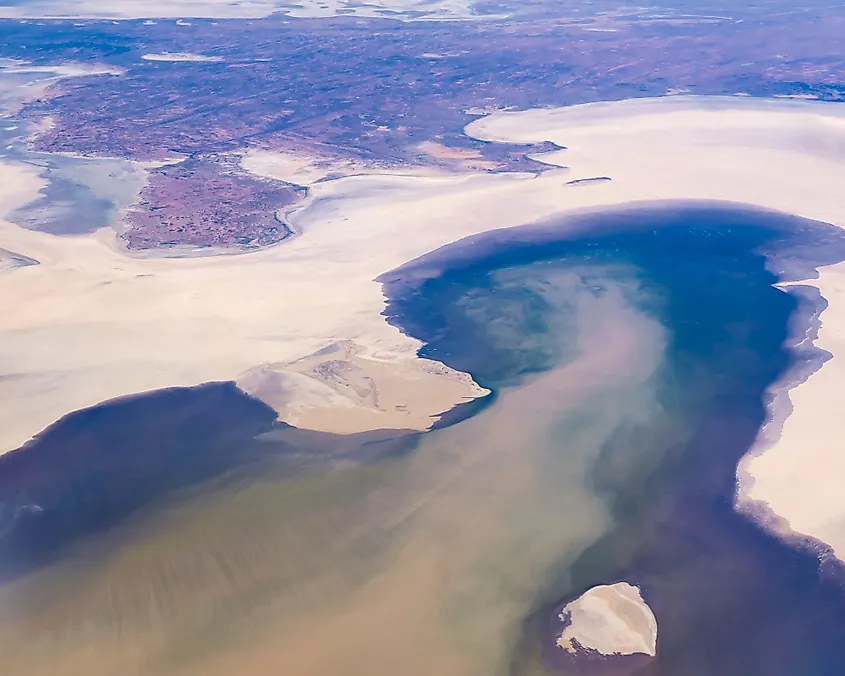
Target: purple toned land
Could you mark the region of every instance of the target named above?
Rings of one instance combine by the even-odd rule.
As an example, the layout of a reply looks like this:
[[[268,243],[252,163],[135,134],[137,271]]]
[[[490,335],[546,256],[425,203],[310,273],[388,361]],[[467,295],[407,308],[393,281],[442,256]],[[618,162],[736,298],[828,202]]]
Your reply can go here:
[[[34,141],[38,150],[135,159],[164,159],[178,154],[198,159],[154,172],[125,236],[131,246],[265,244],[285,235],[272,214],[296,197],[294,187],[256,181],[233,170],[219,159],[252,147],[316,150],[323,156],[352,157],[372,165],[403,166],[424,164],[484,171],[540,171],[541,166],[525,157],[539,148],[486,144],[466,138],[461,130],[479,111],[510,107],[520,109],[674,93],[791,96],[845,101],[845,9],[839,3],[815,0],[800,7],[776,0],[760,5],[713,2],[707,16],[685,14],[683,9],[639,9],[605,1],[548,3],[525,1],[517,21],[399,23],[387,20],[291,20],[278,16],[256,21],[195,21],[191,25],[94,22],[79,27],[64,21],[36,25],[0,21],[0,57],[104,63],[122,69],[124,76],[67,79],[23,111],[34,120],[50,114],[56,124]],[[216,62],[176,63],[143,60],[144,53],[192,51],[216,57]],[[486,9],[495,14],[501,3],[491,1]],[[438,146],[421,152],[422,143]]]
[[[180,163],[151,170],[148,184],[142,192],[138,203],[127,213],[127,228],[121,235],[131,249],[142,249],[180,245],[207,247],[262,246],[278,242],[289,234],[289,229],[276,216],[276,211],[298,200],[303,193],[298,188],[281,183],[251,178],[212,160],[189,159]]]

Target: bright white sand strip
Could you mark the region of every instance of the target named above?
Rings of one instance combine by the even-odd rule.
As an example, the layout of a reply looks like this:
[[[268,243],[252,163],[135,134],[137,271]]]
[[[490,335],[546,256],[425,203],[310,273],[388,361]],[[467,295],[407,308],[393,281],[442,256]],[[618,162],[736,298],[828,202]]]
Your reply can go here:
[[[603,585],[591,588],[580,597],[566,605],[560,614],[560,619],[570,621],[556,642],[559,647],[576,654],[581,649],[593,650],[602,655],[626,655],[643,654],[655,657],[658,627],[655,616],[643,599],[639,588],[626,582],[619,582],[612,585]]]
[[[800,101],[761,101],[744,98],[671,97],[492,115],[470,124],[467,132],[481,138],[513,142],[553,141],[569,148],[542,156],[553,169],[538,177],[522,174],[352,176],[313,184],[307,205],[290,217],[295,228],[303,234],[276,247],[247,255],[183,259],[133,258],[118,250],[110,230],[89,236],[59,238],[0,223],[0,248],[41,261],[41,265],[17,268],[0,274],[0,374],[0,449],[13,449],[65,413],[126,393],[232,378],[273,405],[285,420],[315,428],[348,431],[382,426],[426,428],[432,415],[480,391],[466,378],[415,356],[418,344],[387,324],[380,315],[385,303],[376,276],[435,248],[474,233],[532,222],[572,210],[671,198],[714,199],[754,204],[845,226],[845,105]],[[845,463],[839,450],[845,422],[833,404],[842,381],[837,358],[792,393],[796,407],[778,444],[742,467],[757,479],[741,497],[766,501],[797,530],[827,540],[845,557],[845,501],[830,487],[845,485]],[[844,338],[842,286],[845,267],[828,269],[817,284],[832,306],[824,313],[821,345],[835,351]],[[35,196],[41,182],[30,167],[0,166],[0,201],[4,212]],[[320,172],[282,157],[275,169],[313,176]],[[570,181],[600,176],[613,180],[567,185]],[[313,353],[335,343],[335,352],[320,356]]]
[[[809,535],[831,546],[836,557],[845,561],[845,413],[842,408],[845,395],[845,263],[822,268],[818,279],[805,283],[817,287],[830,306],[821,315],[821,326],[814,344],[834,356],[804,383],[787,390],[788,382],[773,388],[774,402],[772,409],[788,415],[778,436],[776,420],[761,433],[757,449],[743,459],[739,469],[739,506],[753,515],[760,516],[772,530],[788,537],[793,533]]]

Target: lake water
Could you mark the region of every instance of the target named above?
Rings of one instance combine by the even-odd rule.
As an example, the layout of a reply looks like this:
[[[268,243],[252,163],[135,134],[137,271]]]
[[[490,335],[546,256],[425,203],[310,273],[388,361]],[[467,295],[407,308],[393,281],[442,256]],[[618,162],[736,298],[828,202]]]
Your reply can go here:
[[[239,673],[467,675],[571,673],[554,646],[558,608],[595,584],[625,580],[640,585],[659,622],[658,656],[635,672],[648,676],[841,674],[845,668],[845,578],[835,565],[820,571],[817,552],[790,549],[732,510],[736,466],[765,420],[765,390],[801,359],[812,369],[825,355],[787,350],[789,332],[810,324],[824,302],[811,292],[790,294],[771,286],[779,279],[805,278],[817,266],[845,259],[845,235],[825,224],[720,205],[671,204],[576,217],[484,235],[440,250],[384,276],[388,320],[424,342],[423,354],[470,373],[495,394],[428,434],[376,433],[343,438],[274,424],[272,411],[225,383],[157,393],[80,412],[55,425],[27,448],[0,459],[0,651],[8,674],[224,674]]]
[[[6,219],[26,228],[59,235],[67,235],[87,233],[106,227],[122,228],[121,215],[123,210],[137,201],[139,191],[144,187],[146,180],[145,171],[132,161],[109,158],[86,158],[34,152],[28,148],[28,141],[20,133],[32,126],[26,122],[9,116],[0,116],[0,159],[36,167],[47,183],[35,200],[7,214]],[[0,86],[5,77],[0,74]]]

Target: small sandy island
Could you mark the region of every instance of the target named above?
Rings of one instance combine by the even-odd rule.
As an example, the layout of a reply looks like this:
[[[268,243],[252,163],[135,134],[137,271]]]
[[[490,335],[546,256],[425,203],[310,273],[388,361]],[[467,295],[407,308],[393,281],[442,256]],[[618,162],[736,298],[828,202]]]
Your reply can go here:
[[[657,631],[657,621],[652,611],[642,598],[639,588],[624,582],[593,587],[577,599],[566,605],[560,613],[560,619],[567,625],[556,641],[559,647],[571,653],[576,653],[582,650],[593,651],[603,656],[618,655],[623,656],[642,654],[652,657],[656,655]]]
[[[386,323],[380,275],[446,244],[484,231],[535,222],[573,211],[671,199],[718,200],[757,205],[845,227],[845,204],[841,197],[845,174],[845,105],[809,101],[679,96],[516,112],[498,112],[470,123],[466,133],[482,140],[534,144],[550,141],[564,148],[537,156],[550,169],[542,174],[428,171],[424,174],[375,171],[337,177],[324,161],[258,152],[243,158],[246,169],[309,184],[309,196],[288,218],[297,235],[275,247],[243,255],[171,259],[131,256],[117,247],[111,229],[84,236],[62,237],[26,230],[0,219],[0,248],[40,263],[0,272],[4,309],[0,322],[0,399],[0,451],[12,450],[67,413],[119,396],[164,387],[231,379],[274,406],[284,421],[332,431],[358,431],[380,427],[426,429],[448,408],[485,393],[469,377],[417,356],[420,343]],[[845,421],[836,406],[845,377],[842,354],[845,343],[845,267],[833,266],[812,282],[831,303],[823,315],[819,344],[835,356],[791,394],[795,408],[777,442],[744,464],[740,505],[750,500],[769,504],[784,520],[777,528],[809,534],[831,544],[845,559],[845,461],[840,450]],[[36,197],[43,184],[36,167],[8,162],[0,164],[0,217]]]

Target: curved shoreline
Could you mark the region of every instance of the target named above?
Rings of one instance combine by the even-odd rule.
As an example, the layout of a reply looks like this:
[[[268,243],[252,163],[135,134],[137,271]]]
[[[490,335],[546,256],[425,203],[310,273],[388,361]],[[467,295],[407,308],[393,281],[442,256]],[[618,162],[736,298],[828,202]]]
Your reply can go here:
[[[554,222],[542,223],[517,229],[505,230],[474,236],[469,240],[460,240],[437,250],[420,259],[416,259],[410,264],[401,268],[415,283],[425,280],[437,280],[442,273],[441,268],[450,266],[461,267],[472,267],[474,257],[481,255],[489,254],[489,258],[500,263],[505,263],[496,258],[495,248],[504,247],[509,255],[516,255],[517,264],[524,261],[514,249],[522,246],[529,247],[533,246],[547,255],[561,252],[557,250],[549,250],[548,242],[556,238],[562,238],[572,240],[600,240],[604,236],[609,236],[609,252],[617,251],[624,243],[612,237],[615,228],[624,232],[631,230],[640,233],[639,246],[645,252],[654,252],[657,257],[650,269],[658,273],[665,269],[663,262],[674,260],[672,252],[681,250],[698,252],[700,247],[695,247],[696,244],[708,243],[704,248],[707,256],[718,255],[724,250],[720,248],[719,241],[733,241],[733,237],[726,232],[723,236],[716,227],[710,230],[705,228],[705,233],[716,236],[706,240],[698,239],[686,240],[686,246],[678,247],[679,242],[670,237],[667,244],[660,245],[660,239],[656,236],[658,228],[654,227],[654,238],[652,239],[652,227],[646,227],[656,218],[660,216],[668,217],[688,214],[692,204],[698,204],[699,208],[703,206],[711,206],[711,212],[704,209],[705,213],[718,216],[720,213],[731,214],[730,208],[723,204],[678,202],[662,202],[656,205],[651,205],[651,211],[643,205],[610,211],[592,211],[583,213],[581,217],[565,216]],[[750,430],[752,423],[756,424],[763,413],[754,408],[750,417],[743,411],[737,410],[735,415],[742,419],[748,418],[737,434],[741,442],[734,440],[728,449],[728,453],[715,458],[708,457],[707,450],[719,450],[719,446],[729,446],[722,441],[733,438],[730,420],[726,430],[727,434],[722,435],[719,428],[703,428],[701,436],[702,440],[710,442],[710,446],[705,446],[692,450],[700,451],[685,457],[693,459],[699,457],[699,462],[691,462],[691,468],[684,464],[684,470],[692,474],[705,477],[704,482],[708,483],[707,472],[702,472],[702,468],[714,468],[720,481],[719,486],[726,485],[733,489],[735,478],[735,465],[726,466],[725,460],[731,458],[730,453],[736,452],[737,444],[746,440],[756,430]],[[590,369],[580,371],[577,366],[574,370],[563,373],[562,388],[557,391],[553,388],[544,390],[542,386],[530,392],[532,386],[543,381],[542,377],[533,382],[525,389],[512,392],[511,402],[519,397],[521,392],[529,396],[522,398],[522,404],[529,408],[511,410],[512,420],[524,420],[529,411],[536,411],[539,402],[545,403],[546,413],[560,405],[555,395],[561,392],[566,395],[578,397],[584,394],[579,382],[579,376],[583,379],[587,377],[592,373]],[[594,333],[590,334],[587,343],[595,347],[592,354],[593,364],[597,371],[610,381],[611,389],[619,386],[616,380],[621,372],[630,367],[635,368],[642,365],[639,359],[632,359],[631,354],[637,354],[642,355],[649,347],[658,345],[658,341],[650,334],[639,335],[640,340],[639,349],[625,353],[622,363],[618,362],[608,365],[607,361],[608,353],[601,349],[606,336],[614,335],[618,332],[610,329],[615,328],[611,321],[609,326],[605,324]],[[755,542],[761,539],[774,549],[767,553],[775,552],[778,558],[778,564],[775,568],[779,569],[785,552],[788,559],[799,559],[787,547],[779,544],[772,545],[763,533],[741,518],[728,508],[729,521],[728,525],[737,527],[743,543],[750,538],[756,538]],[[749,226],[756,224],[764,223],[769,220],[773,220],[780,224],[785,233],[790,226],[796,227],[796,232],[801,224],[790,216],[757,209],[746,209],[739,212],[733,220],[729,221],[732,227],[746,224],[745,221],[750,221]],[[638,482],[641,478],[640,473],[647,475],[654,459],[649,456],[640,459],[633,453],[633,459],[626,462],[635,462],[634,466],[626,466],[624,461],[622,462],[621,473],[625,480],[631,482],[629,487],[638,495],[646,495],[645,491],[639,490]],[[774,298],[782,313],[785,301],[780,293],[773,290],[768,282],[775,276],[769,271],[763,272],[762,255],[755,254],[756,263],[753,267],[758,282],[754,288],[759,291],[761,287],[759,282],[762,278],[763,297],[771,300],[771,296],[777,296],[782,298]],[[671,610],[672,604],[667,604],[666,599],[669,594],[663,593],[656,596],[654,604],[655,611],[659,620],[670,627],[663,640],[670,640],[672,636],[672,625],[682,627],[686,626],[683,622],[663,621],[668,611],[667,607]],[[738,317],[737,310],[748,309],[748,300],[740,300],[745,296],[740,293],[736,299],[732,301],[733,311],[727,315],[720,315],[716,312],[715,319],[711,313],[710,333],[704,334],[710,337],[713,329],[719,327],[721,322],[726,317],[730,320],[734,320]],[[664,286],[667,282],[678,282],[680,287],[689,288],[700,288],[702,284],[684,284],[687,275],[691,275],[688,265],[684,263],[675,266],[681,270],[666,277],[662,277]],[[687,490],[691,486],[671,480],[677,478],[671,475],[671,462],[669,462],[669,484],[677,494],[681,494],[695,502],[695,497],[699,495],[696,490],[696,485],[692,483],[692,490]],[[701,599],[693,595],[689,596],[681,593],[676,593],[671,595],[675,600],[674,606],[688,606],[694,609],[701,607],[706,607],[706,603],[702,605]],[[455,459],[455,451],[464,452],[476,450],[471,445],[465,448],[455,447],[449,443],[445,443],[448,453],[445,464],[446,474],[451,474]],[[698,522],[693,521],[689,531],[679,527],[672,530],[683,534],[682,542],[696,542],[699,535]],[[642,584],[646,599],[651,606],[654,586],[642,581],[635,573],[631,575],[625,575],[625,579],[630,579],[633,584]],[[727,269],[728,281],[732,281],[730,275],[745,274],[748,266],[737,263],[730,255],[726,258],[729,264]],[[472,424],[476,424],[475,430],[477,433],[479,425],[484,426],[484,421],[480,418],[474,421],[469,421],[470,427],[459,426],[453,430],[446,431],[459,435],[464,434],[472,439],[476,438],[475,435],[466,435],[467,432],[473,429]],[[688,320],[695,317],[696,309],[695,303],[683,302],[679,305],[689,308],[689,313],[683,315],[678,325],[689,326],[695,323]],[[785,597],[781,594],[774,594],[766,579],[762,584],[754,584],[754,592],[760,592],[761,588],[769,597],[780,600]],[[451,524],[455,512],[454,508],[455,504],[461,504],[460,500],[456,503],[447,503],[446,508],[440,510],[447,524]],[[561,529],[560,516],[561,511],[551,510],[546,510],[551,512],[549,523],[553,531]],[[598,483],[594,486],[588,486],[585,491],[612,492],[615,486],[602,486],[600,478],[593,477]],[[517,470],[522,463],[518,454],[507,453],[504,455],[511,459],[506,466],[512,470]],[[315,356],[318,360],[326,358],[331,362],[338,349],[347,349],[338,346],[334,351],[323,350]],[[816,579],[815,570],[809,557],[804,556],[801,560],[802,573],[806,572],[809,561],[813,579]],[[505,473],[501,486],[506,487],[516,478],[517,474]],[[691,262],[705,266],[697,268],[699,272],[703,269],[710,270],[707,257],[701,261],[693,257]],[[485,493],[489,491],[489,486],[482,476],[482,481],[476,483],[477,488]],[[773,342],[780,343],[780,333],[776,333],[774,339],[768,340],[769,351],[771,352]],[[614,312],[610,311],[594,317],[594,319],[606,319],[614,316]],[[402,273],[395,272],[391,275],[394,282],[401,281]],[[806,587],[791,587],[784,585],[787,591],[798,589],[803,593],[807,591]],[[630,524],[626,522],[623,532],[623,541],[626,536],[631,537],[631,531],[626,530]],[[618,439],[626,449],[631,447],[625,442],[629,438],[625,435]],[[601,567],[591,567],[595,575],[602,575]],[[420,465],[412,465],[409,476],[418,476],[418,472],[412,470]],[[496,411],[489,411],[493,416],[488,416],[487,423],[495,429],[495,425],[491,424],[489,418],[496,416]],[[752,610],[760,605],[750,601],[746,606]],[[694,406],[698,402],[694,391],[692,401],[686,403]],[[494,305],[500,302],[501,296],[491,297]],[[581,282],[587,290],[594,288],[589,284],[584,282],[581,276]],[[614,458],[610,457],[604,465],[612,467]],[[730,400],[725,408],[730,411],[741,407],[730,406]],[[723,629],[722,623],[716,622],[715,630]],[[487,384],[486,378],[475,376],[483,384]],[[583,545],[582,541],[577,541],[572,547],[576,548]],[[594,537],[595,533],[591,532],[589,535],[583,536],[588,542],[590,537]],[[682,509],[679,523],[685,526]],[[707,218],[699,217],[696,222],[708,222]],[[665,573],[670,577],[673,572],[677,574],[677,569],[673,568],[670,573]],[[432,313],[422,312],[423,320]],[[814,593],[821,589],[821,585],[812,588]],[[469,463],[470,474],[474,474],[472,463]],[[542,542],[543,538],[535,535],[537,543]],[[672,235],[669,231],[660,230],[662,234]],[[741,642],[742,638],[740,633],[734,634]],[[696,537],[689,539],[689,533],[695,533]],[[691,388],[682,388],[680,392],[687,392]],[[771,557],[766,559],[767,565],[771,565]],[[711,598],[715,597],[711,590],[707,592]],[[562,565],[567,565],[571,562],[567,558]],[[612,225],[610,232],[602,229]],[[417,457],[424,459],[426,453],[422,453]],[[269,412],[266,407],[261,407],[265,414]],[[589,244],[585,244],[587,253],[590,251]],[[519,441],[517,437],[515,449],[519,447]],[[728,529],[728,535],[737,533]],[[697,579],[695,575],[685,577],[692,579]],[[817,601],[817,595],[813,595],[812,601]],[[659,647],[657,660],[661,660]],[[595,502],[602,503],[597,495]],[[470,350],[478,348],[469,344]],[[474,369],[468,368],[467,371],[475,373]],[[715,445],[711,441],[715,439],[719,442]],[[724,644],[720,644],[720,650],[724,650]],[[564,464],[568,464],[569,460],[564,458]],[[613,561],[612,556],[604,561]],[[747,608],[739,603],[740,609]],[[725,291],[725,287],[723,283],[720,288]],[[518,426],[515,435],[519,437]],[[706,394],[701,400],[707,401]],[[706,529],[702,529],[705,535],[708,534]],[[742,328],[737,331],[742,336]],[[430,348],[432,344],[428,343],[426,349]],[[471,458],[463,458],[465,463]],[[512,246],[513,241],[517,243],[516,247]],[[492,504],[496,505],[495,495]],[[674,560],[670,557],[661,560]],[[436,438],[433,434],[430,439],[434,440]],[[720,362],[721,367],[725,367],[724,363]],[[558,387],[562,385],[559,378]],[[549,590],[541,589],[540,593]],[[636,536],[636,528],[632,532]],[[544,237],[550,240],[544,242]],[[660,496],[660,490],[655,495]],[[562,491],[555,490],[554,494]],[[747,238],[740,241],[747,242]],[[546,484],[546,491],[550,486]],[[717,530],[717,534],[721,534],[721,531]],[[666,288],[675,288],[670,285]],[[559,290],[566,291],[565,287]],[[273,415],[270,411],[270,420]],[[646,523],[652,520],[645,519]],[[607,583],[612,580],[603,580]],[[737,205],[732,205],[735,210]],[[294,433],[300,434],[301,430]],[[682,501],[681,506],[686,506]],[[525,574],[523,569],[520,574]],[[692,672],[683,672],[688,673],[692,676]],[[790,239],[787,237],[787,245]],[[433,307],[439,307],[438,303]],[[593,324],[588,320],[587,324]],[[758,556],[761,552],[755,552]],[[534,593],[533,589],[528,593]],[[585,479],[581,478],[582,484]],[[828,226],[831,230],[835,228]],[[531,259],[529,255],[526,260]],[[740,262],[746,260],[741,258]],[[713,269],[719,267],[714,265]],[[707,284],[702,285],[709,288]],[[471,456],[472,452],[466,454]],[[670,256],[669,260],[665,256]],[[691,282],[696,281],[691,278]],[[488,400],[492,399],[492,394]],[[474,523],[471,519],[469,523]],[[601,524],[597,524],[600,529]],[[417,339],[421,338],[418,334]],[[547,396],[543,397],[544,392]],[[692,298],[696,297],[694,293]],[[703,279],[707,279],[706,275]]]
[[[42,262],[0,278],[0,290],[16,300],[6,313],[0,333],[8,343],[7,362],[0,367],[21,377],[0,382],[0,396],[16,404],[1,416],[2,449],[14,448],[64,414],[128,393],[219,380],[241,381],[260,371],[259,390],[282,393],[265,396],[283,419],[296,425],[302,409],[350,413],[343,431],[393,427],[429,428],[434,416],[461,401],[486,393],[465,375],[441,369],[417,356],[420,345],[383,321],[384,299],[378,277],[433,250],[475,234],[586,210],[600,211],[637,201],[710,200],[745,203],[845,226],[845,210],[834,198],[841,186],[842,160],[827,150],[845,137],[845,108],[832,103],[753,100],[729,97],[669,97],[490,115],[469,124],[466,133],[485,139],[524,142],[552,141],[565,149],[543,154],[544,163],[571,167],[567,173],[422,176],[364,175],[320,182],[312,186],[313,198],[295,215],[302,232],[280,246],[243,255],[172,260],[130,258],[111,249],[100,234],[61,239],[0,223],[0,246]],[[373,404],[372,393],[360,398],[351,382],[336,388],[297,369],[320,358],[321,350],[351,339],[361,351],[359,368],[390,371],[398,409],[390,411]],[[33,185],[18,167],[4,166],[3,202],[27,200],[14,181]],[[561,192],[567,181],[605,175],[613,180]],[[333,414],[312,417],[317,428],[331,422]],[[59,343],[73,347],[60,352],[49,347]],[[423,376],[429,384],[411,393]],[[396,237],[396,223],[402,223],[403,236]]]
[[[646,449],[661,448],[659,417],[652,440],[648,430],[619,433],[618,451],[596,464],[593,489],[609,499],[620,493],[618,504],[611,499],[617,525],[573,569],[562,564],[559,585],[538,590],[539,611],[525,625],[525,658],[518,655],[510,674],[534,673],[531,669],[539,658],[557,672],[570,673],[571,663],[553,648],[562,626],[555,619],[564,605],[592,586],[626,580],[643,587],[644,596],[666,628],[666,651],[644,674],[744,674],[723,669],[731,664],[764,664],[768,642],[746,642],[739,625],[707,615],[714,608],[731,608],[730,615],[743,618],[741,626],[765,627],[765,637],[776,637],[778,624],[788,621],[807,643],[835,653],[818,673],[833,674],[842,657],[835,638],[845,604],[837,591],[845,566],[829,565],[830,578],[819,580],[817,550],[799,552],[733,510],[737,462],[749,450],[764,419],[763,389],[788,368],[787,318],[793,331],[807,321],[806,309],[774,287],[778,271],[783,280],[816,264],[814,239],[822,241],[824,260],[845,256],[845,234],[832,225],[796,222],[791,216],[753,209],[704,211],[704,217],[677,205],[676,222],[713,223],[710,230],[691,240],[676,240],[658,224],[674,214],[666,203],[652,208],[624,209],[605,214],[583,214],[583,228],[576,217],[562,217],[569,229],[550,223],[488,233],[448,245],[385,276],[388,296],[412,299],[388,314],[420,339],[433,334],[436,344],[426,354],[447,354],[451,366],[468,369],[481,383],[490,385],[486,374],[469,366],[456,346],[471,339],[471,330],[455,342],[443,339],[444,327],[427,318],[438,305],[414,300],[436,288],[446,290],[462,279],[484,280],[485,271],[565,255],[567,247],[555,247],[555,240],[593,242],[591,258],[602,262],[602,237],[609,237],[608,252],[619,252],[628,236],[654,228],[654,239],[640,243],[644,257],[653,252],[650,271],[659,275],[672,252],[707,250],[714,260],[680,257],[676,271],[659,276],[668,291],[679,288],[674,315],[685,341],[677,346],[676,366],[667,367],[667,390],[660,401],[671,410],[663,428],[667,457],[655,460]],[[746,223],[751,231],[769,226],[775,231],[761,242],[737,233],[714,239],[722,215],[733,233]],[[829,617],[828,630],[807,637],[809,617]],[[801,255],[789,271],[779,266],[779,257]],[[687,634],[691,626],[712,639],[692,640]],[[691,424],[690,437],[672,438],[684,424]],[[635,673],[640,664],[619,664],[620,673]],[[601,660],[592,665],[599,674],[615,665]],[[522,247],[538,250],[534,257],[520,254]],[[602,227],[616,225],[618,240]],[[696,655],[681,666],[678,654]],[[671,336],[675,324],[662,318]],[[668,236],[660,246],[657,232]],[[592,673],[587,659],[582,673]],[[720,279],[716,271],[728,264]],[[785,652],[771,645],[772,654]],[[712,293],[710,281],[720,282]],[[716,348],[724,342],[734,347]]]
[[[824,564],[824,553],[830,546],[803,533],[793,530],[786,519],[775,512],[767,502],[751,497],[755,479],[748,467],[756,457],[764,454],[780,442],[784,425],[794,410],[790,395],[792,390],[804,384],[820,370],[826,362],[833,358],[832,354],[816,346],[821,316],[829,305],[817,288],[805,281],[786,284],[781,286],[800,298],[799,308],[803,305],[809,307],[811,311],[801,314],[799,309],[797,321],[791,322],[793,327],[785,347],[793,357],[793,363],[780,380],[772,385],[767,392],[767,417],[754,443],[740,460],[737,466],[737,486],[734,498],[735,509],[766,530],[775,533],[786,542],[795,547],[813,552]],[[806,297],[810,288],[818,294],[814,299]]]
[[[837,416],[832,415],[827,402],[838,395],[830,389],[830,373],[837,383],[842,372],[840,349],[834,351],[822,332],[827,316],[836,323],[841,299],[832,307],[825,295],[825,284],[820,281],[807,280],[790,286],[812,287],[819,294],[815,313],[811,318],[815,330],[803,335],[792,336],[790,351],[806,356],[802,362],[798,360],[782,380],[770,389],[769,416],[754,445],[740,463],[737,473],[736,508],[794,546],[814,551],[824,567],[831,557],[845,563],[845,507],[837,491],[831,492],[831,482],[842,476],[842,462],[835,453],[825,455],[824,448],[837,449],[843,427]],[[840,266],[833,266],[834,272],[821,274],[842,274]],[[829,411],[819,419],[820,409]],[[796,407],[796,395],[801,400]]]

